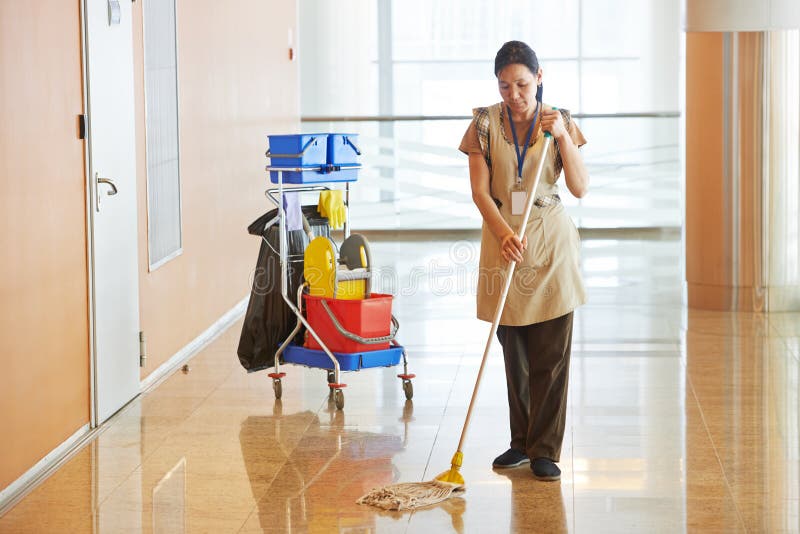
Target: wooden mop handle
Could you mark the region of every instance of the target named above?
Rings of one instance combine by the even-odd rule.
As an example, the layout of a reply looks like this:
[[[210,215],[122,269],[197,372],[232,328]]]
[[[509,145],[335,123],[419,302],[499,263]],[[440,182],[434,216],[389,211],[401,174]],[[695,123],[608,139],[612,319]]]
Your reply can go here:
[[[474,405],[493,338],[496,334],[512,280],[516,265],[516,261],[510,261],[507,270],[502,293],[498,302],[478,373],[459,442],[457,451],[461,452],[471,418]],[[531,191],[528,196],[522,221],[517,236],[521,241],[525,234],[527,223],[535,201],[535,195],[542,174],[543,166],[552,137],[550,133],[546,132],[542,156],[539,160],[534,182]]]
[[[545,132],[545,141],[542,153],[542,157],[539,160],[534,182],[532,189],[527,198],[526,206],[517,236],[520,241],[522,241],[526,230],[529,217],[536,198],[536,192],[540,180],[544,162],[552,136],[550,132]],[[516,262],[510,262],[513,264]]]

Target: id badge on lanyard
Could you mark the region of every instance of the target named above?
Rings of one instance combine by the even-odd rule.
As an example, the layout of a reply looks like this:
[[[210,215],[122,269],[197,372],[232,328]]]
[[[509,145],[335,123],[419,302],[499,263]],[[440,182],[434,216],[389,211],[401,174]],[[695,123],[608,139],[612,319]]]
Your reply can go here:
[[[536,123],[539,111],[539,104],[538,102],[532,123],[527,133],[525,144],[521,152],[518,141],[515,127],[514,126],[511,109],[507,108],[518,163],[517,168],[517,178],[514,185],[511,190],[511,215],[523,215],[526,205],[528,192],[524,188],[522,174],[524,161]]]
[[[524,188],[522,182],[518,182],[511,188],[511,215],[522,215],[525,209],[527,198],[527,192]]]

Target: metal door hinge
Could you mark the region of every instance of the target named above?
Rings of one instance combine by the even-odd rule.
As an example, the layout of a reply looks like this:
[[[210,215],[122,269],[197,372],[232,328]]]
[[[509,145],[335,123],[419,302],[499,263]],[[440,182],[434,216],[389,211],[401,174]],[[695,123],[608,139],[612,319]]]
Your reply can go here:
[[[78,135],[80,140],[86,139],[86,114],[82,114],[78,116]]]
[[[146,364],[146,342],[144,332],[140,330],[139,335],[139,364],[141,368],[144,368]]]

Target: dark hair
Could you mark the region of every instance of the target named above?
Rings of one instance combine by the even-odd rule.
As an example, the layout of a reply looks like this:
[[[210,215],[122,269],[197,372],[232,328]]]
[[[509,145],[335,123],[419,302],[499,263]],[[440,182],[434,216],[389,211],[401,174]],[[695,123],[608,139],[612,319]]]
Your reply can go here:
[[[498,76],[500,71],[507,66],[511,64],[522,64],[528,67],[535,77],[539,69],[539,65],[537,57],[535,53],[526,43],[519,41],[510,41],[504,43],[496,55],[494,70],[496,76]]]

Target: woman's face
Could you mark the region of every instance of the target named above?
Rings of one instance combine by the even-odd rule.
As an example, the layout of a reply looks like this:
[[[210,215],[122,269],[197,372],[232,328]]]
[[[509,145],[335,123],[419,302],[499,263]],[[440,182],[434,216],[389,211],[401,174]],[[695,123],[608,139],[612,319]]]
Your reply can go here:
[[[498,74],[498,81],[499,91],[505,104],[510,107],[514,116],[529,118],[535,112],[537,87],[541,80],[542,73],[541,67],[535,75],[526,65],[516,63],[505,66]]]

